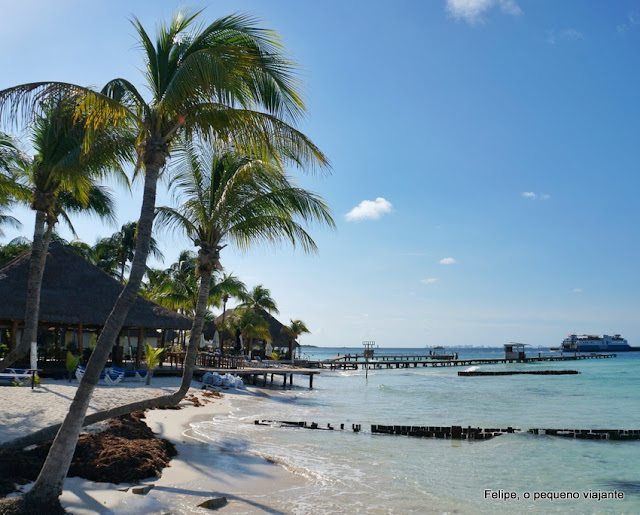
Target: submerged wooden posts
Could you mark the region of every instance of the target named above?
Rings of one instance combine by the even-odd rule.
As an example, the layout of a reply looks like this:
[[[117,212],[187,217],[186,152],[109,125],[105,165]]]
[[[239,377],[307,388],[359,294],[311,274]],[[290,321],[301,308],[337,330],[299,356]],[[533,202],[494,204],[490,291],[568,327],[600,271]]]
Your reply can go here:
[[[370,434],[398,435],[421,438],[428,438],[477,441],[485,441],[505,434],[524,433],[521,429],[511,427],[503,428],[484,428],[468,426],[415,426],[393,425],[371,425]],[[589,440],[607,440],[640,441],[640,429],[542,429],[537,428],[527,430],[527,434],[544,435]],[[325,427],[315,422],[308,423],[303,421],[296,421],[254,420],[255,425],[275,426],[283,428],[297,428],[319,430],[339,430],[328,423]],[[355,433],[360,433],[363,427],[359,424],[351,424],[351,430]],[[340,430],[345,431],[345,424],[340,424]]]
[[[580,374],[580,372],[575,370],[529,370],[527,371],[459,371],[457,375],[462,377],[479,376],[495,376],[518,375],[567,375]]]

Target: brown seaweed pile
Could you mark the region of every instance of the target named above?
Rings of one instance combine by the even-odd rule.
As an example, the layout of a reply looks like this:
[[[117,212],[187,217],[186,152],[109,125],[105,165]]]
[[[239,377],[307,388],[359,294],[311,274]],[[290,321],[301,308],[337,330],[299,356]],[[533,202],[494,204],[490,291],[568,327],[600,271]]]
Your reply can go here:
[[[137,412],[108,421],[108,429],[98,433],[80,435],[68,475],[98,482],[107,482],[117,484],[123,482],[134,483],[142,479],[160,475],[162,470],[177,453],[173,444],[168,441],[157,437],[144,422],[144,412]],[[15,485],[24,484],[35,480],[47,455],[52,442],[46,442],[32,449],[26,450],[0,449],[0,496],[4,496],[15,490]]]

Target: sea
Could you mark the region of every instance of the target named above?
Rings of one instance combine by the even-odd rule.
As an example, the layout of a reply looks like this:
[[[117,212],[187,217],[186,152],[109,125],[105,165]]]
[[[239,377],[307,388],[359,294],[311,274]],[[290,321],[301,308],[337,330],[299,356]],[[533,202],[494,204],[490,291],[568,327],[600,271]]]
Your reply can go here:
[[[482,365],[473,369],[489,371],[567,369],[580,371],[579,375],[527,375],[458,377],[457,372],[468,367],[430,367],[323,372],[314,378],[313,389],[309,389],[307,377],[295,376],[293,388],[282,389],[282,383],[263,389],[258,402],[245,396],[232,396],[232,414],[192,424],[193,434],[219,452],[243,451],[276,462],[304,480],[305,487],[293,491],[275,486],[267,501],[274,513],[319,514],[344,513],[396,514],[417,513],[640,513],[640,441],[580,440],[526,433],[528,428],[587,429],[640,429],[640,352],[618,353],[616,358],[548,363]],[[484,441],[464,441],[371,434],[371,424],[517,428],[523,430]],[[316,422],[320,427],[345,425],[345,431],[316,430],[253,424],[256,419]],[[303,348],[304,357],[319,360],[346,354],[363,353],[361,348]],[[462,359],[504,357],[503,348],[449,348]],[[415,355],[428,353],[428,349],[375,349],[376,357],[393,354]],[[548,349],[527,350],[529,354],[549,353]],[[351,430],[353,423],[362,427],[358,433]]]

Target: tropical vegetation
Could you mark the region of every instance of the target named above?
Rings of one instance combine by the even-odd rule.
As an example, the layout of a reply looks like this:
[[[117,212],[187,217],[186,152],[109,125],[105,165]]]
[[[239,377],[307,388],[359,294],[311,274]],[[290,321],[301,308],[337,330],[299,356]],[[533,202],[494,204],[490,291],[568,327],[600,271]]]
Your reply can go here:
[[[289,338],[290,345],[289,348],[289,354],[290,358],[294,363],[294,352],[295,350],[294,345],[296,340],[302,333],[311,333],[302,320],[297,319],[295,320],[290,320],[290,324],[288,326],[284,326],[282,330]]]
[[[127,139],[110,130],[106,130],[96,137],[90,151],[82,151],[88,131],[81,120],[76,119],[76,110],[79,101],[77,97],[64,97],[57,95],[40,102],[40,110],[31,127],[31,144],[35,152],[32,158],[20,153],[21,158],[13,161],[10,168],[17,181],[29,187],[30,206],[36,213],[28,281],[24,331],[19,343],[0,363],[0,370],[10,365],[31,349],[34,355],[38,320],[40,289],[47,251],[52,232],[60,216],[69,221],[67,211],[76,211],[92,206],[97,214],[107,217],[112,216],[113,202],[107,191],[95,182],[116,170],[121,170],[121,164],[129,155],[120,147]],[[37,368],[36,357],[32,356],[32,368]]]
[[[128,281],[102,331],[68,414],[54,441],[42,471],[24,500],[49,507],[56,506],[91,397],[111,348],[140,287],[145,271],[153,223],[157,182],[168,161],[177,137],[193,136],[207,142],[224,142],[235,149],[272,162],[279,167],[291,162],[303,167],[316,165],[327,166],[326,158],[309,139],[293,127],[305,111],[293,63],[284,56],[280,42],[273,32],[256,26],[254,19],[241,15],[226,16],[208,25],[198,25],[200,13],[177,12],[168,24],[160,25],[155,43],[137,19],[132,19],[143,50],[146,81],[151,95],[149,101],[130,81],[120,78],[110,81],[100,93],[81,86],[57,82],[44,82],[21,85],[0,92],[0,114],[13,120],[23,113],[27,116],[43,112],[43,106],[59,96],[79,98],[81,102],[75,113],[86,117],[87,136],[84,149],[91,148],[91,142],[107,131],[135,131],[138,156],[136,173],[144,173],[144,190],[135,250]],[[217,263],[219,248],[205,248],[199,274],[210,274]],[[34,249],[42,249],[43,223],[40,219],[34,233]],[[164,402],[177,402],[186,392],[184,381],[181,389]],[[200,306],[206,302],[209,288],[202,288]],[[148,408],[150,402],[140,404]]]

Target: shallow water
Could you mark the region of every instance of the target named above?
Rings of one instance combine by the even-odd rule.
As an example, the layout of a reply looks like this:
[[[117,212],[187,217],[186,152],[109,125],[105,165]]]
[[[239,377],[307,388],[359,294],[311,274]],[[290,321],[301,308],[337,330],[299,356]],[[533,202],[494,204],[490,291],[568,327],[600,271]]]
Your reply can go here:
[[[278,387],[266,390],[269,397],[248,400],[234,397],[232,415],[193,425],[193,430],[213,446],[227,450],[240,449],[277,461],[293,472],[307,478],[310,487],[279,492],[275,487],[268,504],[287,513],[406,513],[451,512],[474,513],[552,512],[563,513],[640,513],[640,442],[588,441],[515,433],[480,442],[426,439],[370,434],[370,424],[495,427],[597,428],[640,429],[640,353],[626,353],[616,358],[555,363],[494,365],[479,367],[483,370],[518,369],[579,369],[580,375],[552,376],[529,376],[457,377],[458,367],[379,370],[344,372],[324,372],[315,379],[313,391],[304,387],[305,381],[298,378],[300,385],[284,392]],[[322,426],[362,424],[362,431],[321,431],[253,425],[254,419],[285,420],[316,422]],[[461,357],[501,357],[502,349],[457,349]],[[359,349],[304,349],[322,358]],[[589,493],[621,491],[623,499],[594,500]],[[403,349],[406,354],[424,353],[424,349]],[[545,494],[566,499],[539,498]],[[504,500],[505,492],[518,498]]]

